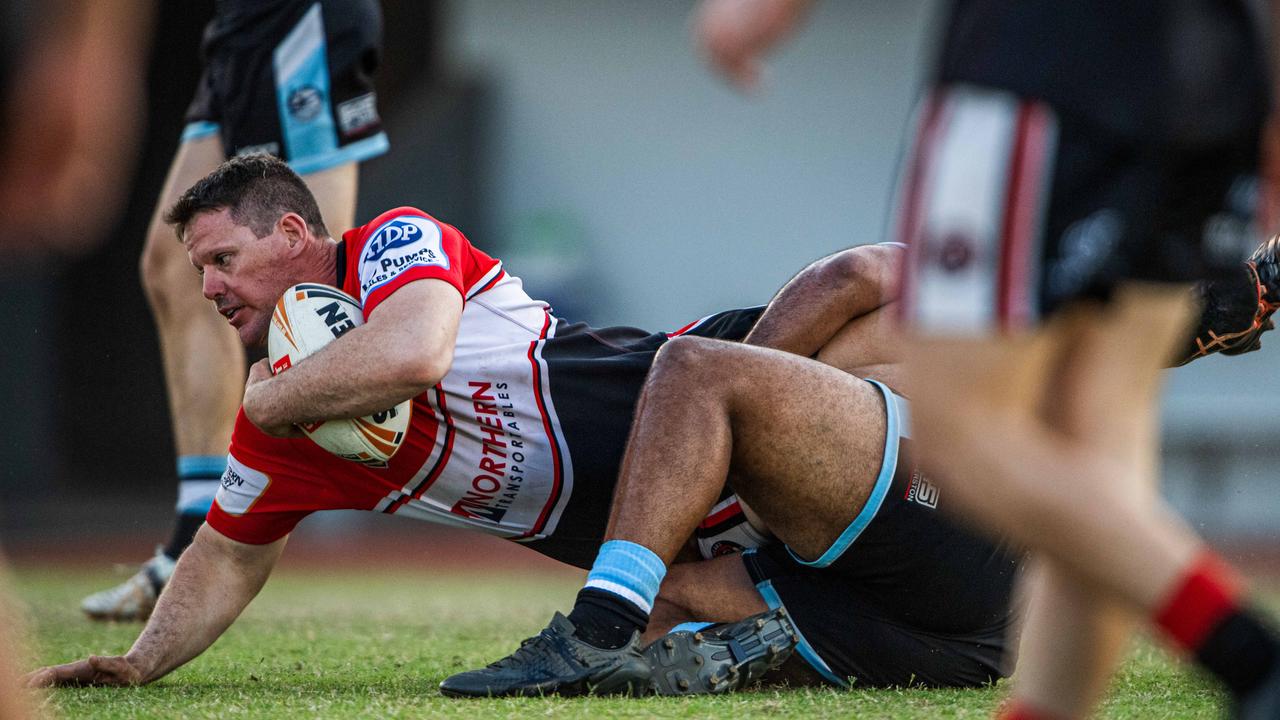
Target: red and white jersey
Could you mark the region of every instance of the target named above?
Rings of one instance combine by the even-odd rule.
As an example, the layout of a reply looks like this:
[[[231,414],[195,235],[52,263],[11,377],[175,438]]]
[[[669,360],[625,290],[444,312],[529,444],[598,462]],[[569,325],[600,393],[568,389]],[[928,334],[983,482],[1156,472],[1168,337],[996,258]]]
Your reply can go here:
[[[285,536],[306,514],[322,509],[358,509],[412,516],[439,523],[467,527],[513,539],[540,539],[553,533],[574,487],[572,465],[550,393],[543,347],[558,326],[545,303],[528,297],[519,279],[505,273],[500,262],[472,246],[458,230],[414,208],[396,208],[345,234],[339,255],[338,285],[361,302],[366,319],[378,304],[408,282],[430,278],[449,282],[463,295],[464,303],[452,367],[443,381],[413,400],[411,426],[401,447],[385,468],[370,467],[335,457],[306,439],[278,439],[265,435],[240,413],[234,430],[226,474],[208,517],[209,524],[226,536],[245,543],[268,543]]]

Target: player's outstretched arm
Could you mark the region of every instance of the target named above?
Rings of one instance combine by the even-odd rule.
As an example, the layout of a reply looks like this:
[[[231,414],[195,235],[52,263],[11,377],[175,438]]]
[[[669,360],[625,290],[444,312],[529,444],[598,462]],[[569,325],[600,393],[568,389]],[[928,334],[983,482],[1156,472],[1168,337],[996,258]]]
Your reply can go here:
[[[198,532],[194,542],[182,555],[148,623],[129,651],[123,656],[93,656],[76,662],[39,669],[23,677],[27,687],[49,687],[63,685],[141,685],[160,678],[194,658],[210,646],[232,623],[263,586],[284,547],[285,537],[268,545],[250,545],[231,540],[206,524]]]
[[[246,387],[243,408],[248,419],[269,434],[280,434],[294,424],[367,415],[391,407],[432,387],[443,378],[451,366],[463,304],[458,289],[439,279],[419,279],[400,287],[374,308],[366,323],[347,332],[340,339],[273,378],[265,361],[255,364]]]

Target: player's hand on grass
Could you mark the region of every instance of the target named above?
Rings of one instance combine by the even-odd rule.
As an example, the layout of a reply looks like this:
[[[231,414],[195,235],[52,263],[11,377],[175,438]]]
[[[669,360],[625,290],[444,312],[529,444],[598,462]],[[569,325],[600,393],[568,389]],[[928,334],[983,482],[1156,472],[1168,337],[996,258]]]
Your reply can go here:
[[[141,684],[143,680],[143,672],[124,656],[91,656],[86,659],[66,664],[42,668],[23,676],[21,681],[24,686],[30,688],[42,688],[64,686],[102,685],[113,686],[128,686]]]
[[[265,433],[271,436],[285,438],[303,436],[300,431],[294,424],[274,424],[264,417],[266,409],[262,407],[262,389],[260,385],[274,376],[268,359],[263,359],[256,362],[250,367],[243,399],[242,406],[246,416],[251,422]]]
[[[694,21],[695,40],[714,67],[742,90],[755,90],[759,85],[762,56],[791,33],[800,24],[813,0],[704,0]]]

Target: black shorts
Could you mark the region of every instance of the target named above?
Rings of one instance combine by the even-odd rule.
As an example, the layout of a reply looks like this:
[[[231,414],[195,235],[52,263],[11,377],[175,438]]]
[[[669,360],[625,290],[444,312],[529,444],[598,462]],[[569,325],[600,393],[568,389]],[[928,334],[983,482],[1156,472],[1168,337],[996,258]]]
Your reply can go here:
[[[798,654],[829,682],[842,685],[850,677],[856,686],[900,686],[967,687],[985,685],[1009,673],[1003,662],[1014,625],[1010,599],[1021,557],[973,533],[939,510],[947,498],[904,457],[909,451],[909,427],[901,401],[887,397],[889,431],[882,477],[861,513],[829,551],[815,561],[802,561],[785,546],[777,543],[745,552],[743,558],[748,572],[769,607],[785,606],[802,634]]]
[[[219,133],[227,157],[263,151],[285,159],[301,175],[352,162],[358,162],[385,153],[389,145],[378,114],[372,76],[379,62],[382,17],[377,0],[269,0],[261,2],[224,2],[206,29],[202,49],[206,67],[187,113],[183,142]]]
[[[741,342],[764,310],[764,306],[716,313],[672,333],[652,333],[625,327],[594,329],[581,324],[563,324],[543,347],[543,357],[547,364],[550,390],[568,449],[573,473],[573,493],[551,538],[526,543],[543,554],[579,567],[590,568],[600,547],[638,399],[657,352],[672,337],[685,334]]]
[[[1114,1],[958,0],[955,4],[932,93],[922,102],[899,196],[898,238],[909,246],[904,308],[911,321],[925,331],[972,332],[1028,327],[1065,304],[1081,299],[1105,299],[1123,281],[1190,282],[1235,270],[1260,239],[1253,224],[1258,192],[1256,176],[1261,129],[1270,105],[1265,57],[1254,20],[1242,3],[1231,0]]]

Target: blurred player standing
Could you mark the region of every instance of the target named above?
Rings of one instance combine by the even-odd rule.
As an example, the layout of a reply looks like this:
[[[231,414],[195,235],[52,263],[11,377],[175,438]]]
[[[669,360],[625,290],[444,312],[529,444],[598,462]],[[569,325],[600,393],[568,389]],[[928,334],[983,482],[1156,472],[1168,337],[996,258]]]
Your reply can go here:
[[[1238,286],[1255,304],[1254,321],[1248,331],[1226,339],[1209,332],[1201,341],[1240,350],[1253,344],[1279,302],[1275,240],[1258,250],[1242,274],[1235,264],[1252,245],[1259,151],[1271,98],[1258,22],[1244,2],[1086,2],[955,0],[931,93],[924,99],[899,201],[899,236],[912,248],[903,301],[912,333],[911,382],[923,465],[969,517],[1039,553],[1010,718],[1074,718],[1088,714],[1103,691],[1136,612],[1227,685],[1241,717],[1280,717],[1280,643],[1247,605],[1239,577],[1168,510],[1157,497],[1159,373],[1191,322],[1183,283],[1202,277]],[[749,86],[757,80],[759,55],[793,28],[810,4],[802,0],[713,0],[703,6],[698,33],[711,58],[731,79]]]
[[[98,243],[119,205],[123,191],[116,179],[132,163],[141,93],[142,66],[150,43],[153,6],[150,0],[81,0],[56,3],[0,3],[0,218],[0,257],[8,264],[31,262],[48,255],[70,256],[86,251]],[[9,596],[6,564],[0,555],[0,720],[19,720],[36,716],[26,694],[17,691],[16,668],[24,662],[22,612]]]
[[[187,124],[154,213],[141,260],[141,275],[159,332],[174,431],[178,482],[177,518],[171,540],[127,582],[85,598],[81,608],[94,619],[145,620],[179,556],[204,520],[223,474],[233,421],[243,393],[245,356],[233,330],[207,305],[185,253],[161,218],[163,211],[187,188],[230,156],[264,152],[284,158],[305,180],[315,194],[325,218],[342,229],[354,224],[358,163],[386,152],[388,145],[377,110],[372,78],[379,62],[382,14],[375,0],[219,0],[202,42],[205,70],[186,115]]]

